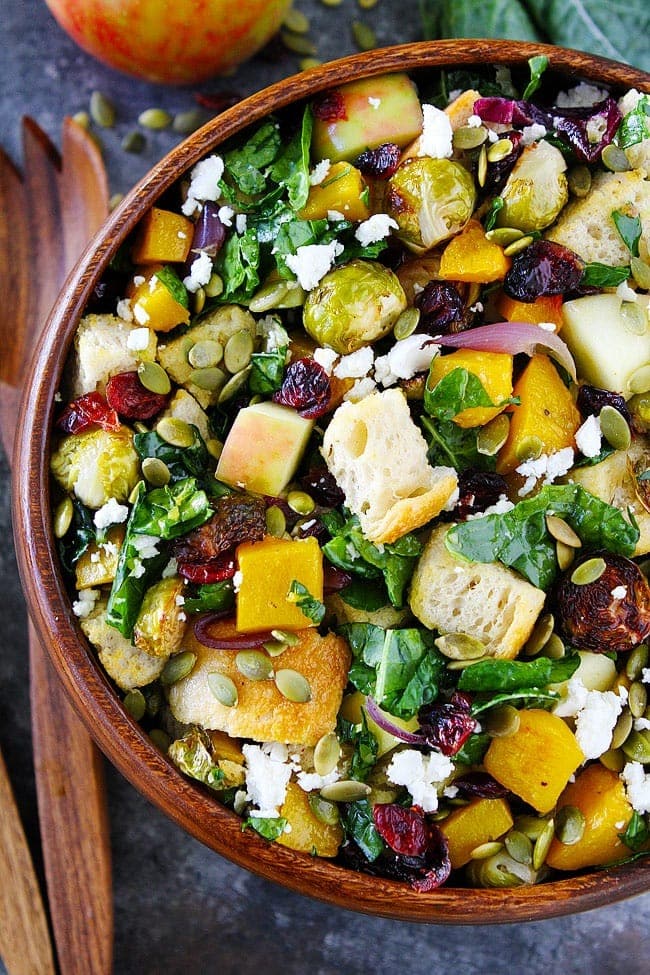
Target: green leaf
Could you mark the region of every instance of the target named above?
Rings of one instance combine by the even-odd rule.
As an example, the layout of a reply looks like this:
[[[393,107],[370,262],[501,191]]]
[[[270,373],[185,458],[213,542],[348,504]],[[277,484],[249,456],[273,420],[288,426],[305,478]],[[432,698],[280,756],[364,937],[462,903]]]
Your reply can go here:
[[[235,602],[235,597],[232,580],[224,580],[219,582],[199,585],[194,595],[185,597],[184,609],[189,614],[194,614],[206,612],[220,612],[231,609]]]
[[[207,521],[213,513],[205,491],[198,489],[195,478],[186,478],[175,483],[151,490],[143,498],[140,504],[134,506],[127,528],[133,534],[156,536],[165,540],[171,540],[187,533]]]
[[[623,150],[639,143],[650,137],[650,99],[647,95],[643,95],[633,110],[626,114],[620,124],[614,139],[616,145]]]
[[[180,304],[184,309],[189,309],[189,298],[187,290],[176,272],[171,266],[167,265],[155,273],[155,276],[162,282],[176,302]]]
[[[244,303],[249,300],[259,285],[260,246],[253,227],[248,227],[243,235],[231,234],[227,239],[216,257],[214,266],[224,283],[224,289],[219,298],[219,303]]]
[[[441,37],[466,37],[470,38],[497,37],[536,41],[543,39],[530,16],[525,3],[521,3],[516,0],[487,0],[487,2],[477,3],[470,0],[440,0],[439,28]]]
[[[507,692],[519,690],[523,688],[542,688],[554,683],[559,683],[567,680],[575,673],[580,663],[580,657],[576,654],[556,661],[542,656],[530,661],[504,660],[490,659],[476,662],[463,669],[457,686],[461,690],[475,692],[485,692],[498,691]]]
[[[375,826],[371,806],[367,799],[363,799],[355,802],[344,804],[340,807],[341,822],[347,837],[353,839],[370,862],[376,860],[385,850],[385,845]]]
[[[492,407],[505,405],[505,403],[494,404],[478,377],[464,368],[457,367],[442,378],[434,387],[430,388],[428,379],[425,386],[424,395],[424,406],[429,415],[439,420],[452,420],[466,409],[480,407]]]
[[[353,608],[372,613],[387,605],[388,599],[386,588],[382,580],[363,580],[359,578],[354,578],[347,586],[339,592],[339,596],[345,603]]]
[[[59,542],[59,551],[61,559],[65,567],[69,572],[73,572],[76,563],[96,538],[96,532],[92,512],[74,497],[73,502],[73,517],[69,528],[66,534]]]
[[[362,710],[362,723],[358,726],[339,718],[337,730],[341,741],[352,746],[353,750],[350,767],[350,777],[359,781],[365,781],[376,763],[377,759],[378,745],[377,740],[368,728],[365,714]]]
[[[471,713],[475,716],[485,711],[506,703],[517,702],[523,707],[533,706],[547,709],[553,706],[559,701],[560,697],[558,693],[533,687],[529,687],[518,691],[498,693],[486,700],[476,701],[472,704]]]
[[[192,426],[194,437],[193,443],[188,447],[179,448],[164,441],[155,431],[135,434],[133,442],[136,451],[141,459],[151,457],[159,459],[164,462],[169,470],[171,483],[190,477],[202,478],[207,474],[209,462],[209,455],[204,442],[197,428]]]
[[[549,63],[548,57],[544,55],[540,55],[529,59],[528,63],[531,74],[531,78],[523,93],[522,98],[527,101],[540,86],[543,73],[546,71]]]
[[[504,207],[505,202],[501,196],[495,196],[491,202],[486,212],[485,219],[484,228],[486,232],[494,229],[499,211]]]
[[[629,216],[621,211],[613,210],[611,215],[621,238],[633,256],[639,257],[639,243],[642,232],[642,226],[640,216]]]
[[[263,193],[266,188],[266,177],[262,171],[275,161],[281,149],[282,143],[278,125],[275,121],[269,120],[260,127],[243,146],[229,151],[224,155],[225,171],[242,193],[249,196]]]
[[[288,347],[284,346],[270,352],[254,353],[251,358],[251,372],[249,376],[249,389],[252,394],[269,395],[278,390],[282,384]]]
[[[618,833],[619,837],[628,848],[636,852],[646,845],[650,839],[650,829],[646,818],[635,809],[624,833]]]
[[[304,585],[297,580],[293,580],[290,586],[288,594],[288,599],[296,604],[306,618],[318,625],[322,622],[326,611],[324,604],[314,597]]]
[[[286,188],[289,202],[293,210],[299,210],[305,205],[309,191],[310,144],[313,125],[313,116],[309,105],[304,111],[301,129],[296,133],[280,156],[276,159],[271,168],[270,173],[273,180]]]
[[[278,839],[284,831],[287,825],[287,820],[282,817],[267,818],[263,817],[249,816],[244,822],[242,826],[242,830],[249,826],[264,838],[272,841]]]
[[[629,278],[631,272],[629,266],[613,267],[599,263],[595,262],[586,264],[580,283],[580,287],[590,287],[605,288],[616,287],[621,283]]]
[[[493,470],[496,465],[496,458],[480,454],[477,447],[477,428],[462,428],[452,421],[433,420],[423,415],[419,420],[429,447],[427,457],[431,465],[453,466],[458,472],[471,468],[481,470]]]
[[[534,585],[546,590],[551,586],[558,574],[554,540],[548,533],[545,520],[546,512],[552,511],[566,520],[577,533],[586,548],[605,548],[615,553],[629,556],[633,554],[639,535],[638,526],[629,523],[619,509],[605,503],[576,484],[544,486],[535,497],[526,499],[504,514],[492,514],[453,526],[446,534],[446,545],[452,553],[473,561],[486,563],[499,561],[519,571]]]
[[[454,762],[469,765],[480,765],[489,746],[492,740],[491,736],[483,732],[470,735],[461,748],[454,756]]]

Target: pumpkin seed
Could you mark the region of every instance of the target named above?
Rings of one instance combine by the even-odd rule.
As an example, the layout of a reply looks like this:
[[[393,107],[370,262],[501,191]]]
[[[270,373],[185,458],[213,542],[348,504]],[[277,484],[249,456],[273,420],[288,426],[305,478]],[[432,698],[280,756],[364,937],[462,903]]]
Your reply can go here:
[[[305,57],[300,60],[299,65],[301,71],[307,71],[317,67],[321,66],[323,62],[319,59],[315,57]]]
[[[246,367],[250,362],[254,347],[254,341],[251,333],[247,330],[240,330],[231,335],[226,344],[223,351],[223,359],[225,367],[231,375],[238,373]]]
[[[224,388],[227,378],[226,372],[214,365],[213,367],[199,368],[193,370],[190,374],[189,378],[192,383],[201,389],[211,392],[215,392]]]
[[[591,584],[595,582],[602,576],[606,569],[606,564],[604,559],[600,557],[595,557],[583,561],[573,572],[571,576],[571,582],[575,585],[581,586]]]
[[[139,480],[136,484],[132,490],[128,498],[128,503],[132,505],[135,504],[137,498],[138,498],[140,490],[140,484],[144,485],[144,480]]]
[[[484,187],[487,176],[487,168],[488,164],[486,147],[483,145],[480,150],[477,163],[477,179],[479,186]]]
[[[575,558],[576,553],[576,549],[560,541],[556,541],[556,555],[559,567],[562,572],[566,571],[572,564]]]
[[[447,669],[453,671],[462,670],[481,660],[491,659],[487,654],[482,657],[473,659],[453,660],[448,658]]]
[[[555,824],[555,835],[560,842],[565,845],[573,845],[581,840],[585,829],[586,824],[584,814],[576,806],[566,805],[557,810]]]
[[[591,172],[587,166],[583,165],[576,165],[570,170],[567,175],[568,188],[573,196],[580,198],[584,198],[589,192],[591,188],[592,180]]]
[[[328,7],[336,7],[340,5],[344,0],[321,0],[322,4]]]
[[[550,659],[562,659],[565,655],[565,645],[559,636],[555,633],[552,633],[543,650],[543,654]]]
[[[271,505],[266,511],[265,515],[266,525],[266,529],[269,535],[280,538],[284,535],[286,528],[286,518],[281,508],[275,505]]]
[[[601,156],[602,163],[608,169],[613,172],[623,172],[628,171],[632,168],[624,151],[612,143],[604,147]]]
[[[519,864],[510,857],[503,847],[498,853],[484,860],[470,861],[468,868],[468,877],[473,885],[490,888],[498,888],[517,887],[532,881],[530,868],[525,865]],[[523,876],[518,876],[520,871]]]
[[[485,714],[481,723],[484,731],[492,737],[507,737],[513,735],[518,731],[520,724],[520,715],[516,708],[510,705],[505,704],[490,710]]]
[[[629,709],[626,708],[619,717],[613,731],[610,746],[610,750],[615,750],[620,748],[624,745],[632,730],[633,726],[633,719]]]
[[[279,307],[281,301],[285,298],[288,293],[289,287],[289,282],[280,280],[269,282],[262,286],[251,298],[249,302],[249,310],[254,313],[257,314]]]
[[[499,414],[478,430],[476,441],[477,449],[480,454],[487,456],[494,457],[505,443],[508,437],[510,425],[510,418],[505,414]]]
[[[256,650],[242,650],[235,655],[235,663],[237,668],[242,675],[253,681],[266,680],[270,678],[273,673],[273,669],[271,661],[266,653]]]
[[[331,732],[321,737],[314,748],[313,762],[315,771],[321,776],[325,776],[332,772],[336,767],[341,754],[341,748],[339,740],[335,732]]]
[[[625,668],[626,676],[633,680],[637,680],[640,676],[643,670],[648,664],[649,651],[647,645],[641,644],[633,649],[627,656]]]
[[[336,826],[339,821],[339,815],[337,806],[333,803],[323,798],[316,793],[310,793],[308,797],[309,806],[313,814],[319,821],[331,826]]]
[[[90,126],[90,116],[88,112],[84,111],[79,111],[72,116],[72,118],[75,123],[86,131],[88,131]]]
[[[111,212],[121,203],[124,198],[124,194],[120,193],[116,193],[110,196],[109,203],[109,212]]]
[[[517,460],[521,462],[538,459],[542,454],[544,447],[543,441],[537,436],[530,435],[523,438],[516,447],[515,452]]]
[[[231,377],[225,384],[221,390],[218,397],[218,403],[221,404],[233,397],[247,382],[252,367],[249,365]]]
[[[494,163],[499,162],[508,157],[513,152],[513,144],[509,139],[503,138],[505,139],[499,139],[487,148],[487,161]]]
[[[143,475],[150,485],[154,487],[162,487],[169,483],[171,475],[168,467],[160,458],[152,457],[148,457],[143,459],[141,466]]]
[[[72,501],[68,496],[60,502],[56,508],[53,521],[53,526],[54,534],[57,539],[63,538],[68,531],[72,522],[74,511],[74,506]]]
[[[420,316],[420,309],[411,306],[401,313],[397,320],[393,329],[393,333],[396,340],[401,340],[406,338],[414,332],[419,324]]]
[[[632,334],[639,335],[644,335],[648,328],[648,319],[647,312],[643,309],[634,301],[623,301],[621,305],[620,312],[625,329]]]
[[[514,228],[496,228],[486,232],[486,238],[504,247],[522,238],[524,234],[521,230]]]
[[[320,791],[321,798],[335,802],[353,802],[367,797],[371,792],[370,786],[365,783],[355,780],[340,780],[323,787]]]
[[[633,717],[639,718],[644,716],[648,702],[647,690],[644,684],[639,681],[635,681],[630,686],[628,694],[628,706]]]
[[[487,841],[474,848],[470,853],[470,858],[473,860],[482,860],[492,856],[500,852],[503,848],[503,843],[500,841]]]
[[[532,842],[536,841],[544,830],[547,824],[547,820],[545,819],[530,815],[520,815],[515,819],[514,826],[517,830],[527,836]]]
[[[628,737],[622,746],[622,750],[627,757],[633,761],[637,761],[643,764],[650,763],[650,735],[645,731],[639,731],[633,730]]]
[[[159,108],[150,108],[143,111],[138,117],[138,123],[144,127],[153,130],[162,130],[168,128],[172,122],[172,117],[170,113],[163,109]]]
[[[288,646],[296,646],[300,641],[299,636],[295,633],[279,629],[271,629],[271,634],[274,639],[283,643]]]
[[[541,616],[536,623],[530,636],[523,649],[523,655],[532,657],[541,652],[553,633],[555,622],[553,614],[547,613]]]
[[[544,863],[554,837],[555,831],[554,819],[550,819],[545,824],[539,836],[534,844],[532,866],[535,871],[540,870]]]
[[[281,655],[286,650],[288,645],[281,641],[268,641],[262,644],[269,656],[274,657]]]
[[[294,33],[301,34],[308,33],[310,26],[309,20],[303,12],[291,6],[287,11],[282,22],[282,26]]]
[[[306,56],[315,56],[317,52],[316,46],[312,40],[303,35],[294,33],[285,29],[280,31],[280,35],[282,42],[287,49],[293,53]]]
[[[377,4],[379,0],[357,0],[359,8],[367,10],[374,8]]]
[[[207,675],[207,682],[210,691],[217,701],[225,707],[235,707],[238,702],[238,695],[237,688],[231,678],[220,672],[212,672]]]
[[[546,516],[546,526],[550,534],[555,540],[560,541],[565,545],[574,548],[580,548],[582,544],[581,540],[577,534],[569,524],[563,519],[555,515],[550,514]]]
[[[511,244],[504,248],[504,255],[509,256],[514,256],[527,248],[533,242],[534,238],[531,236],[524,236]]]
[[[646,364],[635,371],[629,379],[628,384],[630,391],[634,394],[641,394],[650,392],[650,364]]]
[[[483,126],[462,126],[453,131],[453,145],[456,150],[469,150],[477,148],[483,145],[487,139],[488,135],[486,128]]]
[[[137,130],[133,130],[125,135],[121,142],[121,147],[123,151],[135,154],[140,154],[144,149],[146,144],[146,140],[143,134]]]
[[[179,134],[187,135],[192,133],[202,126],[207,120],[206,113],[196,107],[176,114],[173,119],[172,124],[173,131]]]
[[[291,510],[300,515],[307,515],[314,511],[315,505],[314,501],[308,493],[296,490],[288,492],[287,499],[287,503]]]
[[[275,682],[276,686],[282,695],[290,701],[294,703],[308,703],[311,699],[311,688],[309,683],[305,677],[297,671],[292,669],[281,669],[275,672]]]
[[[89,106],[90,116],[95,123],[103,128],[110,128],[114,127],[116,119],[116,110],[112,101],[100,91],[96,90],[91,93]]]
[[[208,452],[213,459],[219,460],[223,450],[223,442],[215,438],[210,438],[205,441]]]
[[[377,43],[377,38],[374,30],[368,25],[360,21],[353,20],[351,26],[351,31],[353,39],[357,47],[361,51],[369,51],[376,47]]]
[[[126,694],[123,700],[123,704],[127,712],[134,720],[138,722],[143,718],[146,711],[146,701],[142,692],[138,689],[133,689]]]
[[[191,426],[185,421],[176,417],[163,417],[158,422],[155,429],[159,436],[166,442],[177,447],[190,447],[194,442],[194,432]]]
[[[610,749],[599,756],[599,760],[605,768],[618,774],[622,771],[625,765],[625,757],[620,749]]]
[[[137,370],[140,381],[144,388],[154,393],[162,395],[167,395],[171,389],[171,383],[169,377],[164,369],[158,363],[151,361],[140,362]]]
[[[217,297],[222,294],[224,287],[223,281],[219,274],[218,275],[216,272],[212,273],[208,282],[204,287],[205,294],[209,298]]]
[[[516,862],[531,865],[533,858],[533,845],[530,839],[523,833],[513,828],[504,838],[504,845],[509,854]]]
[[[202,286],[197,289],[192,298],[192,307],[194,315],[200,315],[205,305],[206,297],[204,288]]]
[[[446,657],[453,660],[475,660],[486,655],[486,647],[481,641],[467,634],[461,633],[449,633],[436,638],[434,642],[441,654]]]
[[[650,265],[637,257],[631,255],[630,262],[630,267],[632,275],[638,287],[644,290],[650,290]]]
[[[197,660],[196,654],[190,651],[182,651],[168,659],[160,676],[161,683],[165,686],[170,686],[185,678],[192,672]]]
[[[213,340],[205,339],[194,344],[190,349],[188,353],[188,360],[190,365],[196,369],[202,369],[217,366],[223,357],[223,347],[220,342]]]
[[[149,732],[149,737],[153,744],[164,754],[166,754],[171,743],[170,736],[160,728],[154,728]]]

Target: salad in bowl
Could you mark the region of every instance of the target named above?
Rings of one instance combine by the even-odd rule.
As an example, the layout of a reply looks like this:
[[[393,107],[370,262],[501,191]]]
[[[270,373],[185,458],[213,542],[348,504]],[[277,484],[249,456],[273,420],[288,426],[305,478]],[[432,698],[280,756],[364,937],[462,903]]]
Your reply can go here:
[[[176,766],[269,842],[429,892],[441,886],[520,887],[645,855],[650,838],[650,712],[648,708],[650,613],[650,448],[650,94],[554,81],[542,54],[521,71],[390,73],[337,85],[254,125],[201,160],[154,204],[115,255],[79,321],[61,386],[50,457],[56,537],[70,587],[71,610],[128,711]]]

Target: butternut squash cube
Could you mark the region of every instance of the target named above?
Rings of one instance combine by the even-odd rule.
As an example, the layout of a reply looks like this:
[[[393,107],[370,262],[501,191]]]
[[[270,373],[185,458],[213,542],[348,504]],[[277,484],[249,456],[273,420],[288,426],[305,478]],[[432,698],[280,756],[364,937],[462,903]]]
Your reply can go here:
[[[339,211],[346,220],[357,221],[366,220],[370,214],[368,206],[364,199],[363,194],[367,187],[361,172],[349,162],[338,162],[331,166],[325,178],[321,183],[311,186],[306,204],[299,214],[300,219],[305,220],[326,219],[329,211]]]
[[[519,728],[514,734],[493,739],[484,757],[484,767],[495,779],[541,813],[547,813],[553,808],[570,777],[584,760],[584,756],[572,732],[561,718],[549,712],[539,709],[523,710],[519,711],[520,721]]]
[[[135,320],[138,325],[147,327],[157,332],[167,332],[179,325],[189,323],[190,317],[189,310],[174,298],[167,286],[156,277],[157,266],[146,274],[144,281],[131,289],[131,295],[132,307]]]
[[[534,355],[514,386],[513,395],[520,399],[520,404],[512,407],[511,420],[508,438],[497,456],[497,473],[510,474],[531,455],[526,454],[526,445],[532,441],[542,444],[542,453],[551,454],[575,444],[574,436],[581,423],[580,414],[575,405],[570,390],[566,387],[553,363],[547,355]]]
[[[548,296],[543,295],[531,302],[525,302],[512,298],[501,292],[496,300],[495,306],[497,311],[505,320],[513,322],[522,322],[530,324],[551,323],[555,325],[555,333],[559,332],[564,322],[562,310],[563,296],[559,295]]]
[[[280,815],[287,820],[290,831],[282,833],[276,842],[281,845],[297,851],[325,857],[335,857],[343,840],[343,830],[339,823],[332,825],[322,822],[314,813],[310,805],[308,794],[298,785],[290,780],[287,786],[286,798],[280,810]]]
[[[549,866],[561,870],[577,870],[587,867],[601,865],[628,855],[629,851],[618,835],[624,833],[633,813],[633,809],[627,798],[624,785],[619,776],[599,763],[595,763],[586,767],[565,789],[558,802],[558,810],[567,805],[580,809],[585,819],[585,828],[582,837],[575,844],[565,845],[556,838],[552,842],[546,860]]]
[[[513,820],[507,800],[500,798],[496,799],[478,798],[473,800],[467,805],[454,810],[448,817],[439,823],[439,827],[448,841],[452,868],[457,869],[469,862],[473,850],[480,845],[498,839],[512,827]]]
[[[460,349],[448,355],[438,356],[432,362],[427,383],[429,388],[433,389],[441,379],[457,368],[464,368],[479,379],[493,403],[498,404],[508,399],[512,393],[512,377],[513,357],[507,354]],[[491,407],[474,407],[463,410],[454,418],[454,422],[463,429],[484,425],[504,410],[505,406],[497,406]]]
[[[315,625],[288,596],[291,585],[294,580],[301,582],[315,599],[323,601],[323,576],[322,553],[315,537],[293,541],[267,536],[263,541],[255,543],[245,542],[237,548],[237,558],[241,580],[237,597],[237,630],[242,633],[270,629],[300,630]]]
[[[504,254],[503,247],[487,238],[480,222],[471,219],[460,234],[451,239],[443,251],[440,266],[440,275],[442,279],[471,283],[487,283],[502,280],[511,265],[511,259]]]
[[[131,251],[132,260],[136,264],[175,263],[183,263],[188,259],[193,237],[193,225],[190,220],[179,214],[154,207],[145,215],[140,224],[136,239]]]

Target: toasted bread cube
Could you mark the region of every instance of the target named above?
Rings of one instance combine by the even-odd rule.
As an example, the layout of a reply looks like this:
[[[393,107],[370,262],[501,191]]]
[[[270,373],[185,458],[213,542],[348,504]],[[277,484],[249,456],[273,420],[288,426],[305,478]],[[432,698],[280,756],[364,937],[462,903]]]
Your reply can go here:
[[[289,590],[294,579],[302,584],[316,600],[323,601],[323,573],[322,554],[317,540],[313,537],[291,541],[268,536],[260,542],[246,542],[237,547],[237,560],[241,579],[237,596],[237,631],[242,632],[254,632],[267,629],[300,630],[307,626],[315,625],[289,597]]]
[[[129,348],[128,342],[130,333],[141,326],[133,325],[116,316],[105,314],[89,314],[82,319],[77,330],[74,342],[72,394],[75,398],[89,392],[97,391],[103,393],[107,380],[118,373],[137,370],[140,361],[153,361],[156,357],[157,338],[154,331],[149,330],[149,342],[146,349],[136,351]]]
[[[127,691],[148,685],[160,676],[168,657],[164,656],[155,657],[134,646],[115,628],[106,623],[106,603],[97,605],[95,615],[80,621],[81,628],[92,645],[96,648],[101,664],[108,675],[122,690]]]

